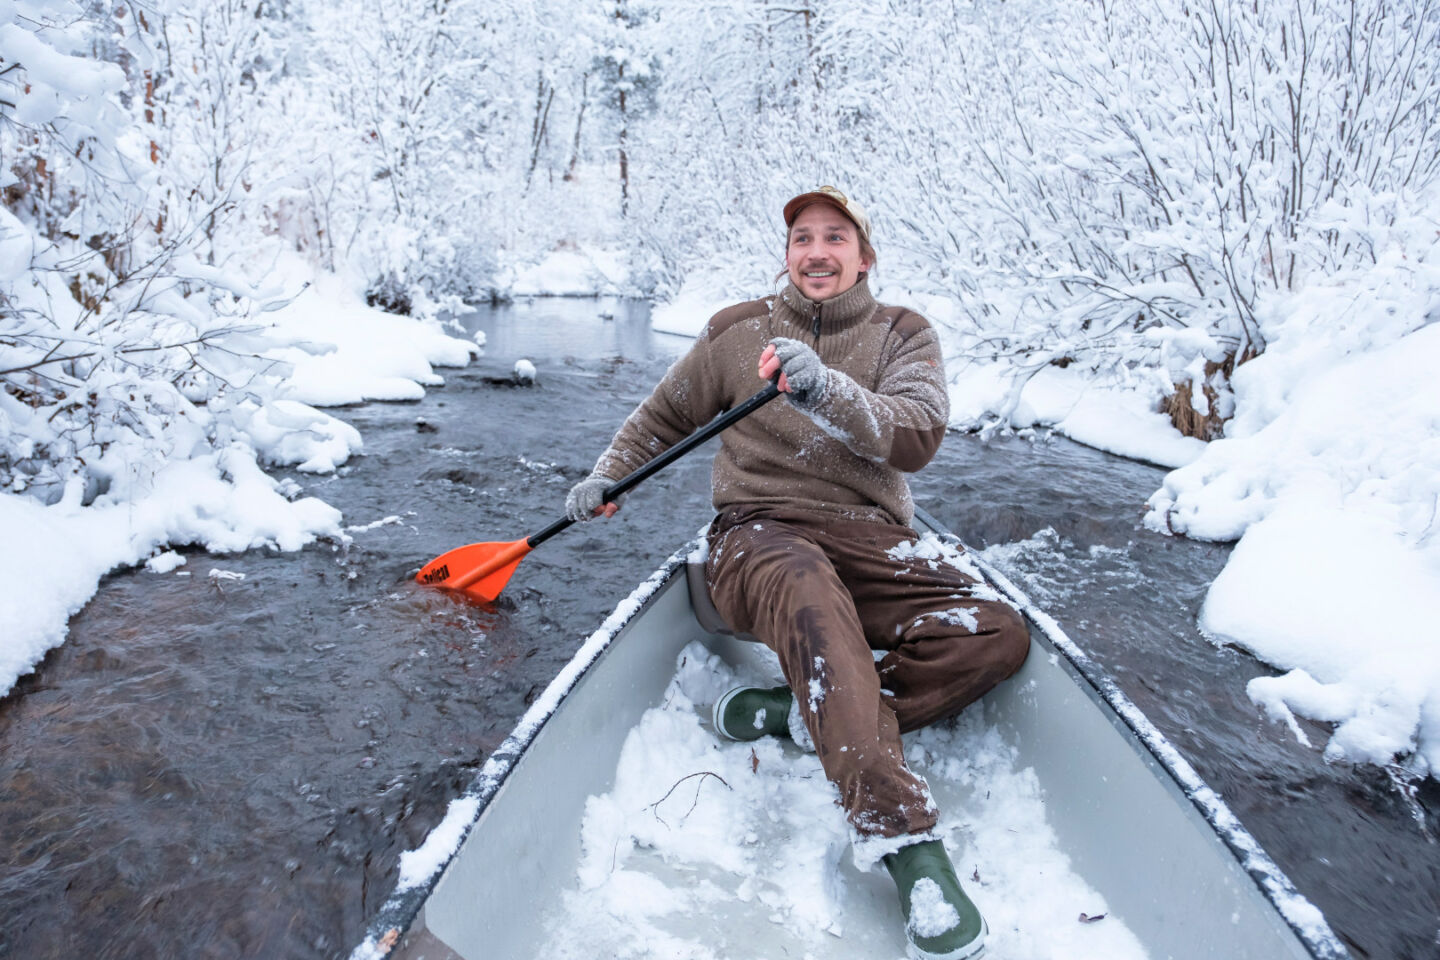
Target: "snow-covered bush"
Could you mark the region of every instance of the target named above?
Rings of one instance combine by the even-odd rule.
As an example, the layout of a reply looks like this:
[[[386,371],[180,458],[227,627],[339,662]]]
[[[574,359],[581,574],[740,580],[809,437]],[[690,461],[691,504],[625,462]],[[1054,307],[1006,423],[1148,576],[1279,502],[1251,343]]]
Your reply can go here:
[[[455,251],[454,232],[474,210],[475,191],[433,179],[460,150],[454,138],[473,112],[439,124],[443,137],[426,139],[425,98],[447,94],[441,115],[464,97],[439,81],[459,68],[438,50],[403,45],[441,42],[447,21],[426,24],[419,12],[375,32],[352,27],[333,43],[372,67],[387,60],[355,37],[390,43],[389,61],[404,63],[388,89],[404,109],[403,119],[377,128],[327,102],[326,63],[306,42],[314,23],[301,5],[242,0],[124,5],[105,11],[62,0],[23,0],[0,11],[0,168],[6,200],[0,228],[0,487],[54,503],[68,486],[83,503],[107,491],[119,499],[138,494],[164,463],[252,439],[246,425],[279,394],[301,341],[317,338],[303,330],[276,331],[273,314],[305,289],[304,272],[289,268],[295,250],[315,265],[351,273],[384,304],[431,306],[425,294],[466,288],[448,279],[466,270]],[[373,195],[377,157],[356,147],[394,135],[400,172]],[[396,116],[368,81],[374,118]]]
[[[221,441],[210,415],[198,410],[226,385],[243,388],[255,375],[257,291],[210,265],[207,237],[227,206],[223,191],[193,195],[178,209],[163,173],[161,144],[169,139],[154,100],[157,34],[144,8],[123,6],[108,16],[85,17],[74,3],[34,1],[9,5],[0,32],[6,102],[0,110],[0,140],[7,209],[0,216],[0,347],[0,486],[55,500],[67,484],[78,484],[86,500],[116,483],[132,481],[160,461]]]

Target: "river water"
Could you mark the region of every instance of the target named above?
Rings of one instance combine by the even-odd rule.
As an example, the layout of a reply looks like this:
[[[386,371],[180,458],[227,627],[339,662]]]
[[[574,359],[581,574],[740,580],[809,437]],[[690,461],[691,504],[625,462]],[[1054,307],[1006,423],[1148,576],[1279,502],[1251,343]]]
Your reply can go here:
[[[488,334],[486,356],[416,403],[363,405],[342,412],[365,436],[365,453],[331,477],[294,476],[307,490],[345,511],[349,539],[288,554],[260,551],[221,557],[191,551],[183,574],[115,573],[71,624],[69,639],[0,702],[0,955],[32,958],[229,957],[343,957],[394,884],[399,853],[416,846],[537,694],[618,600],[709,520],[707,454],[686,457],[636,490],[616,520],[573,528],[528,557],[492,611],[413,585],[413,572],[427,559],[464,542],[519,539],[558,518],[568,486],[583,476],[616,427],[689,341],[650,332],[644,306],[614,301],[542,300],[477,311],[462,321]],[[1206,586],[1225,563],[1227,548],[1158,536],[1140,528],[1141,506],[1164,472],[1048,436],[980,439],[953,433],[914,485],[917,500],[997,563],[1088,650],[1224,798],[1359,957],[1435,958],[1440,952],[1440,791],[1433,780],[1406,792],[1379,769],[1329,765],[1248,703],[1244,682],[1271,671],[1241,652],[1210,643],[1193,626]],[[509,372],[521,356],[536,362],[537,384],[514,386]]]

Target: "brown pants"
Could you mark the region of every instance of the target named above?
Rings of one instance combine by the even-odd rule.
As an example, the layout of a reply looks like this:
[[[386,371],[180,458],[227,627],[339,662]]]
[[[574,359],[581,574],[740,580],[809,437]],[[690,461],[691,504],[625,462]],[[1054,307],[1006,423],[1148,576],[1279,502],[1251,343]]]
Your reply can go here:
[[[1028,632],[1022,617],[1004,601],[972,597],[975,580],[943,561],[897,560],[887,552],[919,536],[902,525],[836,519],[833,515],[774,507],[730,507],[721,513],[710,530],[706,576],[716,608],[734,630],[752,633],[776,652],[828,778],[837,786],[850,823],[860,835],[890,837],[932,829],[937,813],[924,784],[904,763],[900,734],[954,715],[1018,669],[1028,653]]]

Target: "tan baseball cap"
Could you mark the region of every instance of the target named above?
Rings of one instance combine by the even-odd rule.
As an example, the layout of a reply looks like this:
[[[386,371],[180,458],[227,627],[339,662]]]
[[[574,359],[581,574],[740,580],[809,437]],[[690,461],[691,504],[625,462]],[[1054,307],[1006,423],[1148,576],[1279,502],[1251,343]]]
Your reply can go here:
[[[787,229],[793,225],[795,219],[803,208],[817,202],[824,202],[837,207],[849,217],[856,225],[866,242],[871,242],[871,227],[869,218],[859,203],[834,186],[826,185],[816,190],[800,194],[786,203],[783,210],[783,216]]]

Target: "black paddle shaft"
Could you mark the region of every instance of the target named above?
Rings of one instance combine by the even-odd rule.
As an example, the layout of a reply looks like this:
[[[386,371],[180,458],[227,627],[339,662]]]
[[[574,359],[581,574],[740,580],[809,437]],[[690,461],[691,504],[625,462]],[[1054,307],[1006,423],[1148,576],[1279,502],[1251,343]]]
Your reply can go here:
[[[601,502],[611,502],[654,474],[747,416],[780,394],[777,384],[772,382],[761,391],[730,410],[719,415],[703,427],[606,489]],[[541,531],[527,538],[530,547],[534,548],[576,522],[567,517],[556,521]]]

